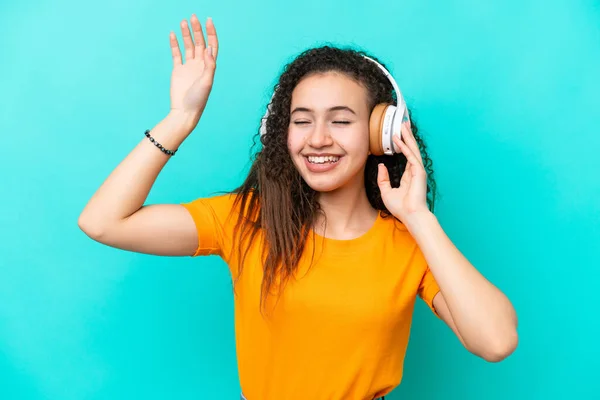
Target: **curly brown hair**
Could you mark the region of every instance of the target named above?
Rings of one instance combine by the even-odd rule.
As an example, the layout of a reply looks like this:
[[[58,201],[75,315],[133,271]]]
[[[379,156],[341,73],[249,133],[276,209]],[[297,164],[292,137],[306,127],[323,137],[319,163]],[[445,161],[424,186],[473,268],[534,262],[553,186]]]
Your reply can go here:
[[[370,111],[379,103],[395,103],[396,95],[389,80],[375,64],[363,57],[366,53],[362,51],[326,45],[306,50],[285,66],[275,87],[266,122],[267,135],[256,134],[254,145],[261,144],[259,150],[254,153],[251,168],[243,184],[234,190],[236,194],[236,206],[245,211],[239,214],[234,234],[239,237],[237,249],[240,253],[239,273],[241,273],[249,245],[262,232],[262,251],[264,272],[261,289],[261,305],[274,287],[281,289],[296,270],[317,213],[322,212],[317,201],[317,192],[307,185],[294,165],[287,146],[287,140],[292,92],[302,79],[315,74],[330,72],[342,73],[366,87]],[[391,215],[383,203],[377,182],[378,163],[384,163],[388,170],[392,187],[398,187],[407,162],[406,157],[402,153],[391,156],[368,156],[364,173],[366,191],[370,204],[385,216]],[[417,124],[411,117],[412,131],[419,146],[428,177],[427,188],[427,201],[429,209],[433,212],[436,194],[436,186],[433,174],[432,162],[427,153],[425,144],[418,132]]]

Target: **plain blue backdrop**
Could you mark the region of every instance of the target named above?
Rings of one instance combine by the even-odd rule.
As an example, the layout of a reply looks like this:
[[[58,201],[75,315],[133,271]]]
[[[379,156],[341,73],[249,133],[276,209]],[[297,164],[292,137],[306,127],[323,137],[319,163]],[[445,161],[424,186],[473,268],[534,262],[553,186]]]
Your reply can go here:
[[[327,42],[364,48],[387,64],[399,83],[428,144],[441,196],[436,213],[448,235],[479,270],[511,298],[519,315],[520,346],[514,354],[502,363],[492,365],[468,353],[444,325],[418,301],[402,384],[390,399],[567,399],[600,397],[598,291],[600,248],[600,111],[600,4],[597,0],[505,1],[462,0],[334,1],[120,1],[84,2],[69,0],[7,2],[0,3],[0,193],[0,399],[30,400],[129,399],[235,399],[239,391],[234,342],[232,293],[228,270],[219,258],[165,258],[134,254],[105,247],[87,238],[77,227],[78,214],[106,176],[168,111],[171,64],[168,34],[195,11],[202,21],[212,15],[220,37],[220,58],[213,92],[200,124],[158,179],[147,201],[179,203],[237,186],[249,164],[249,149],[272,87],[284,64],[304,49]]]

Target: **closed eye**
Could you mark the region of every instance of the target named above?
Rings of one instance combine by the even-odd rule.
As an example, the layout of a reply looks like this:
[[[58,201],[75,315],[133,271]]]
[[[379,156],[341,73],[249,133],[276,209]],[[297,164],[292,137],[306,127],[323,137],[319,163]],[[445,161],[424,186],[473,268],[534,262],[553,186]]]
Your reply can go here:
[[[338,124],[347,125],[353,123],[350,121],[333,121],[333,124]],[[310,124],[310,122],[308,121],[294,121],[293,123],[296,125],[301,125]]]

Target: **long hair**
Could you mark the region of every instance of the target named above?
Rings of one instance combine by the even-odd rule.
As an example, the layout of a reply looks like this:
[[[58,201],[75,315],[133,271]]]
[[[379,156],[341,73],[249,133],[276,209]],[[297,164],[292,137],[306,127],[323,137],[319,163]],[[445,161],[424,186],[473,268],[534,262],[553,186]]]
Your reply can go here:
[[[243,184],[233,191],[236,195],[235,205],[241,209],[233,234],[238,237],[237,246],[239,253],[239,275],[242,271],[245,258],[251,243],[262,236],[263,277],[261,288],[261,307],[272,289],[281,289],[294,274],[304,250],[310,230],[320,209],[317,199],[317,192],[308,186],[294,165],[287,146],[287,141],[292,91],[301,80],[309,75],[334,71],[342,73],[366,87],[370,112],[379,103],[394,103],[396,99],[391,83],[374,63],[364,58],[365,52],[329,46],[324,46],[304,51],[285,67],[275,87],[266,124],[267,135],[254,137],[260,139],[261,148],[254,153],[250,170]],[[385,216],[392,215],[383,203],[377,181],[378,163],[384,163],[388,170],[392,187],[398,187],[407,162],[406,157],[402,153],[391,156],[368,156],[364,174],[366,191],[370,204]],[[433,212],[436,192],[431,161],[427,153],[425,143],[419,135],[416,123],[411,119],[413,133],[419,146],[428,177],[427,188],[427,201],[429,209]]]

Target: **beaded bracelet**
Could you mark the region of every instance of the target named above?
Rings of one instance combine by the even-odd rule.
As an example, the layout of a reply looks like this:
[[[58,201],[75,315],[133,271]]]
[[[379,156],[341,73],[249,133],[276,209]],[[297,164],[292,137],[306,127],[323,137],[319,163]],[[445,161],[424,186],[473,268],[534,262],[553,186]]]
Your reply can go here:
[[[174,156],[178,149],[174,150],[170,150],[166,149],[159,143],[149,134],[150,130],[146,130],[145,132],[145,136],[157,147],[164,153],[170,156]]]

